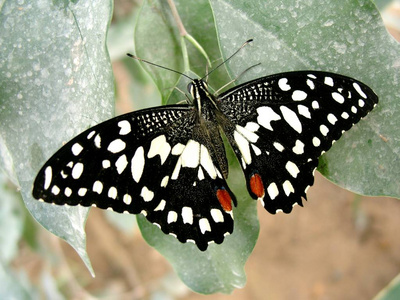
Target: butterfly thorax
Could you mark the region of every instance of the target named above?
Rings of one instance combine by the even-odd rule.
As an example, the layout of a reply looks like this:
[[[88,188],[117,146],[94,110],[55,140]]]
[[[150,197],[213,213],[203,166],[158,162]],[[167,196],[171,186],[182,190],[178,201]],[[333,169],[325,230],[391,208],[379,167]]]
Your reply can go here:
[[[188,90],[193,98],[194,104],[198,111],[199,116],[206,120],[215,121],[216,115],[215,115],[219,109],[216,103],[215,98],[209,91],[207,84],[203,80],[199,79],[194,79],[188,86]]]

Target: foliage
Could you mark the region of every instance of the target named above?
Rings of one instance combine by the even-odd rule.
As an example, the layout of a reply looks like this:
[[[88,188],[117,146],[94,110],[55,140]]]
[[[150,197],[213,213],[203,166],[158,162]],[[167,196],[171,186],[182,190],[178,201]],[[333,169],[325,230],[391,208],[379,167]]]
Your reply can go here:
[[[254,38],[254,43],[209,77],[211,88],[217,89],[249,67],[262,63],[239,78],[238,83],[277,72],[304,69],[316,69],[340,73],[354,77],[370,85],[380,97],[379,106],[364,120],[343,137],[321,160],[319,170],[332,181],[350,190],[363,194],[400,197],[399,139],[397,130],[400,126],[398,117],[400,92],[397,87],[399,75],[398,61],[399,45],[386,33],[378,12],[371,1],[285,1],[275,0],[267,1],[188,1],[180,0],[175,2],[186,29],[205,50],[213,65],[217,65],[237,49],[247,38]],[[101,1],[53,1],[19,4],[13,1],[4,1],[0,7],[0,22],[3,28],[0,39],[1,50],[0,61],[0,139],[1,167],[21,190],[25,205],[38,222],[74,247],[91,271],[90,261],[85,249],[86,240],[84,229],[88,209],[79,207],[56,207],[34,201],[30,194],[32,182],[39,168],[51,154],[65,142],[84,129],[113,115],[114,85],[106,45],[106,36],[112,9],[112,3]],[[166,236],[143,218],[139,218],[139,224],[146,240],[168,258],[182,279],[190,288],[201,293],[230,292],[235,288],[245,286],[244,265],[256,242],[258,229],[255,203],[248,196],[237,166],[232,165],[230,183],[239,199],[239,205],[235,212],[235,233],[221,246],[211,246],[209,251],[201,253],[191,245],[182,245],[171,237]],[[144,2],[136,21],[134,38],[136,54],[152,62],[182,71],[191,76],[203,76],[207,62],[199,50],[188,40],[180,36],[166,2],[150,1]],[[173,89],[176,85],[183,91],[188,82],[173,73],[143,65],[159,89],[163,104],[182,100],[182,95]]]

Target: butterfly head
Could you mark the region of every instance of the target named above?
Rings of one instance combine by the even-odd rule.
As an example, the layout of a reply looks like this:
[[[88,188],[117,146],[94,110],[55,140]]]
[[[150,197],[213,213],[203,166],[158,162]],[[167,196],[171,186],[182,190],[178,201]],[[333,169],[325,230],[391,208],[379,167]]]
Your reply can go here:
[[[195,79],[190,83],[188,85],[188,92],[192,95],[193,99],[198,100],[206,98],[209,98],[210,96],[208,89],[208,86],[206,82],[200,79]]]

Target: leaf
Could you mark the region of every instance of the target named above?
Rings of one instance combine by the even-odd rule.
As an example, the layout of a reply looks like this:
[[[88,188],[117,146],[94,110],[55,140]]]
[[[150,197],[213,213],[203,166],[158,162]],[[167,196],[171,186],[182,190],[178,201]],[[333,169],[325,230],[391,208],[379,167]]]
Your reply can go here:
[[[150,0],[144,2],[140,12],[134,34],[136,55],[153,63],[157,64],[182,72],[189,76],[204,77],[206,70],[206,60],[196,48],[191,42],[185,41],[185,47],[187,48],[190,65],[190,70],[184,70],[181,43],[176,25],[171,15],[170,10],[165,1],[156,1]],[[202,0],[197,2],[179,1],[174,1],[179,12],[185,12],[180,15],[187,30],[206,51],[214,66],[218,63],[222,62],[211,9],[208,1]],[[173,90],[179,80],[178,76],[172,72],[144,64],[143,67],[150,73],[162,96],[162,104],[169,103],[185,100],[185,96],[178,92],[170,99]],[[220,68],[213,73],[209,79],[209,83],[214,87],[219,88],[230,80],[224,68]],[[182,90],[186,92],[186,85],[190,82],[186,77],[178,87]]]
[[[356,78],[371,86],[380,98],[378,106],[363,120],[343,136],[321,159],[319,169],[328,179],[345,188],[357,193],[367,195],[384,195],[400,198],[400,161],[399,157],[400,149],[399,128],[400,92],[398,88],[400,75],[400,46],[385,30],[379,13],[371,1],[318,1],[314,0],[304,1],[271,1],[265,2],[232,0],[234,1],[211,1],[223,52],[225,58],[246,39],[254,38],[253,46],[240,53],[227,64],[233,75],[239,74],[247,67],[260,63],[261,65],[252,69],[240,78],[240,82],[267,75],[281,72],[308,69],[330,71]]]
[[[397,275],[389,284],[388,286],[387,286],[374,297],[373,300],[395,300],[400,298],[400,275]]]
[[[18,201],[19,194],[12,191],[7,187],[6,175],[0,173],[0,248],[0,263],[7,265],[16,255],[18,251],[18,243],[22,235],[24,224],[24,215],[22,209],[21,201]]]
[[[113,110],[113,79],[110,64],[105,46],[106,33],[112,10],[112,2],[94,3],[90,1],[61,1],[23,2],[5,1],[1,7],[0,22],[3,28],[0,43],[2,47],[0,62],[0,89],[2,97],[0,107],[0,147],[2,155],[13,168],[15,174],[9,174],[17,178],[25,204],[35,219],[50,231],[65,240],[75,248],[89,269],[93,273],[85,248],[86,241],[84,227],[88,209],[79,207],[58,207],[41,203],[31,197],[32,182],[42,164],[65,142],[84,129],[112,116]]]

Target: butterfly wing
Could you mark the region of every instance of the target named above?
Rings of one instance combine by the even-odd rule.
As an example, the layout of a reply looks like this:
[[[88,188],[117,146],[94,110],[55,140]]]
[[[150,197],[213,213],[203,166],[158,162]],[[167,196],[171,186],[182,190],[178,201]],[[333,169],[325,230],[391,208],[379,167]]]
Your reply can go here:
[[[343,132],[349,129],[370,111],[378,103],[378,98],[368,86],[351,78],[331,73],[312,71],[300,71],[272,75],[240,85],[224,93],[218,98],[220,107],[229,120],[223,128],[241,164],[246,177],[248,191],[253,198],[261,200],[266,210],[273,214],[280,210],[288,214],[296,203],[301,205],[307,190],[314,182],[313,173],[318,164],[318,157],[330,148],[335,141],[339,139]]]
[[[164,106],[139,111],[116,117],[93,127],[80,134],[65,145],[49,159],[40,171],[34,183],[33,194],[35,198],[48,203],[89,206],[94,206],[115,211],[135,214],[142,213],[151,222],[159,226],[163,232],[175,236],[181,242],[193,241],[201,250],[205,250],[210,242],[222,243],[225,235],[233,232],[232,203],[235,199],[222,176],[219,166],[214,164],[215,154],[212,147],[208,145],[203,136],[203,129],[197,120],[197,111],[188,106]]]

